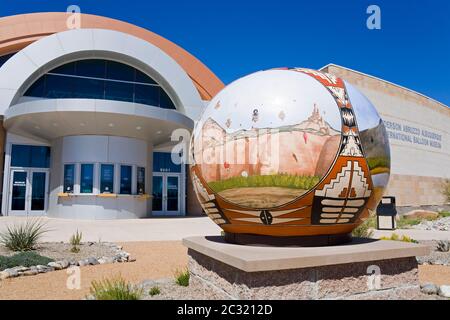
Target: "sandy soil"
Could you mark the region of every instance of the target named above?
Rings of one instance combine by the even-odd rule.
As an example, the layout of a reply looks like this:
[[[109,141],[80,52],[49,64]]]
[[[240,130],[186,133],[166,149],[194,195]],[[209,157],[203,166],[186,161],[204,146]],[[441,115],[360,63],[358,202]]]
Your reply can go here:
[[[172,278],[174,273],[177,269],[181,269],[187,267],[187,249],[178,241],[172,241],[168,242],[133,242],[123,243],[123,249],[131,254],[138,261],[127,263],[119,263],[93,266],[81,267],[81,290],[71,290],[67,289],[66,283],[69,276],[66,270],[51,272],[34,276],[14,278],[0,281],[0,299],[83,299],[89,292],[89,288],[92,280],[99,280],[120,275],[131,282],[136,283],[149,279]]]
[[[306,192],[305,190],[299,189],[275,187],[258,187],[254,188],[240,188],[230,189],[219,192],[219,195],[233,203],[252,208],[267,208],[279,206],[294,200]]]
[[[131,242],[123,243],[124,250],[130,253],[133,257],[137,258],[137,262],[81,267],[81,290],[69,290],[66,286],[68,275],[65,270],[52,272],[33,276],[8,279],[0,282],[0,299],[82,299],[88,294],[91,281],[121,275],[131,282],[136,283],[151,279],[173,278],[174,271],[187,267],[187,249],[178,241],[163,241],[159,242]],[[432,282],[438,285],[450,284],[450,266],[425,265],[419,267],[419,278],[421,283]]]
[[[421,284],[426,283],[433,283],[437,285],[450,285],[450,266],[436,265],[419,265],[419,279]]]

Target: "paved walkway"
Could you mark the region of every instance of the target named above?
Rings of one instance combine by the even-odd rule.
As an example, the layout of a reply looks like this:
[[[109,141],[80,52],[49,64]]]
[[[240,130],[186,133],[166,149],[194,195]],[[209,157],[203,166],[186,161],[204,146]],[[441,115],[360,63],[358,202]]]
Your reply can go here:
[[[40,219],[46,223],[50,231],[44,235],[43,241],[68,241],[70,237],[77,229],[83,233],[83,241],[90,241],[132,242],[137,241],[164,241],[179,240],[189,236],[212,235],[219,235],[222,230],[207,217],[154,218],[148,219],[108,220],[76,220],[60,219],[41,217]],[[393,233],[400,235],[406,235],[416,240],[450,240],[450,231],[437,231],[406,229],[401,229],[393,231],[374,231],[374,238],[378,238],[384,236],[389,236]],[[6,226],[18,223],[25,222],[27,218],[23,217],[0,217],[0,232],[4,231]]]
[[[442,231],[428,230],[406,229],[399,229],[392,231],[387,231],[375,230],[373,237],[378,238],[385,236],[390,237],[392,233],[394,233],[401,236],[405,235],[415,240],[450,240],[450,231]]]
[[[207,217],[167,218],[138,219],[122,220],[76,220],[60,219],[41,217],[40,219],[46,223],[46,228],[52,230],[44,234],[42,241],[50,242],[57,241],[63,241],[67,242],[71,236],[77,229],[83,233],[83,241],[98,241],[123,242],[146,241],[164,241],[179,240],[189,236],[212,235],[219,235],[222,230]],[[0,232],[2,232],[7,226],[25,222],[27,218],[23,217],[8,217],[0,217]]]

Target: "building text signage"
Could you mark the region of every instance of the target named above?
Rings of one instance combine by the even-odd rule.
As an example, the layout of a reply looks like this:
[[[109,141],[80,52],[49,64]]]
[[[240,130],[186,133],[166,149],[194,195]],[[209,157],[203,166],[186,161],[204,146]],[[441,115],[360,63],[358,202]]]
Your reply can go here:
[[[398,122],[383,120],[390,140],[391,139],[402,141],[408,143],[426,146],[438,149],[442,149],[442,135],[436,133],[431,131],[408,125],[399,123]]]

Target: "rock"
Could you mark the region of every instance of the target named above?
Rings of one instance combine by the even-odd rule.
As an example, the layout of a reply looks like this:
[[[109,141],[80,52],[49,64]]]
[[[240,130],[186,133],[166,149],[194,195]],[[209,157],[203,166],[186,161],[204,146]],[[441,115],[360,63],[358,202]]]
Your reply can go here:
[[[36,266],[38,273],[45,273],[53,270],[50,267],[42,265],[38,265]]]
[[[447,298],[450,298],[450,285],[441,285],[439,289],[439,295]]]
[[[63,269],[61,265],[57,262],[50,262],[49,261],[48,266],[53,268],[57,270],[59,270]]]
[[[20,273],[22,273],[29,270],[29,268],[27,267],[22,266],[18,266],[13,268],[11,269],[13,269]]]
[[[117,250],[122,250],[123,248],[123,246],[116,246]]]
[[[99,264],[99,262],[95,257],[91,257],[87,259],[89,265],[95,265]]]
[[[9,268],[11,269],[6,269],[2,272],[7,272],[9,274],[8,278],[16,277],[19,276],[18,270],[17,272],[14,268]]]
[[[80,266],[84,266],[89,265],[89,262],[86,260],[82,260],[78,261],[77,265]]]
[[[61,265],[62,269],[65,269],[70,266],[68,265],[70,264],[69,261],[65,260],[60,261],[56,262]]]
[[[439,213],[433,211],[421,210],[414,210],[409,212],[408,212],[403,215],[405,218],[414,219],[418,219],[437,218],[439,215]]]
[[[1,271],[0,274],[0,280],[2,280],[10,278],[10,276],[9,272],[5,271]]]
[[[136,260],[136,258],[130,256],[129,258],[128,256],[128,262],[135,262]]]
[[[37,268],[38,267],[31,267],[33,268],[29,268],[31,269],[24,272],[23,273],[24,276],[29,276],[38,274],[39,272]]]
[[[439,287],[434,284],[430,283],[427,283],[421,286],[421,291],[426,294],[433,295],[437,294],[439,290]]]

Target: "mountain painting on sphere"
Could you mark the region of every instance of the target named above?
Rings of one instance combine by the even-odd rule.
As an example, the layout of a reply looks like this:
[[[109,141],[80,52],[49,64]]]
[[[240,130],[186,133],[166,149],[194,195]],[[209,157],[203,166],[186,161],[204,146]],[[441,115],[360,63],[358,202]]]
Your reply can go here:
[[[200,130],[201,137],[197,137],[194,156],[204,179],[211,189],[224,199],[241,206],[252,208],[267,208],[276,207],[294,200],[308,192],[324,177],[338,154],[341,138],[341,118],[334,101],[309,101],[310,108],[302,113],[295,110],[296,100],[292,99],[289,103],[282,101],[273,104],[271,115],[263,112],[256,105],[248,115],[239,111],[243,101],[234,102],[235,110],[224,110],[220,106],[225,104],[218,100],[215,105],[220,107],[213,109]],[[202,154],[197,153],[201,150]]]

